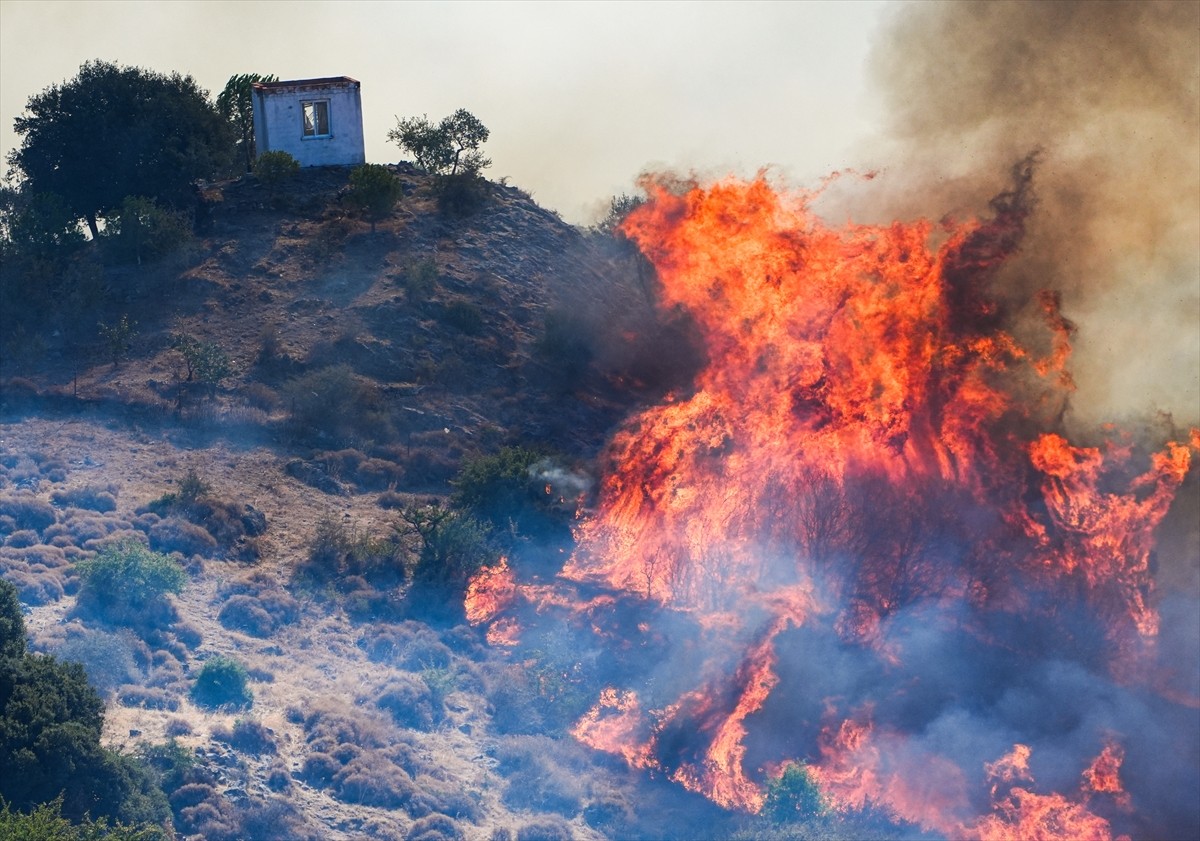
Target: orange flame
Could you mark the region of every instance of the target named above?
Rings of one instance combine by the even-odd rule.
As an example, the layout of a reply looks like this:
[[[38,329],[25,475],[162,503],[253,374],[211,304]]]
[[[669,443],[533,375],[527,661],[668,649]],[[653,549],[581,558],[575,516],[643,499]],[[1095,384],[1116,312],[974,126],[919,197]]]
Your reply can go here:
[[[602,598],[579,599],[579,591],[617,591],[691,616],[699,629],[740,650],[732,668],[702,670],[695,687],[661,709],[644,710],[637,691],[611,686],[572,731],[583,743],[624,757],[634,767],[656,769],[727,807],[755,812],[763,805],[760,772],[747,768],[747,732],[778,686],[779,642],[791,630],[819,620],[833,628],[845,644],[869,649],[885,669],[903,670],[902,652],[889,638],[889,624],[907,608],[929,604],[961,607],[963,630],[993,645],[1008,645],[971,616],[992,613],[1053,620],[1062,603],[1088,610],[1104,627],[1105,660],[1114,674],[1132,681],[1158,629],[1150,564],[1155,534],[1200,447],[1200,432],[1151,456],[1149,469],[1137,476],[1132,445],[1075,446],[1056,431],[1073,385],[1068,369],[1073,328],[1051,291],[1038,296],[1046,331],[1041,352],[1025,345],[1007,327],[1005,308],[990,290],[993,274],[1020,242],[1028,206],[1029,171],[1018,170],[1014,190],[995,199],[990,221],[829,226],[809,209],[816,193],[782,194],[761,178],[679,190],[649,181],[650,200],[628,216],[622,229],[658,270],[662,307],[686,310],[703,338],[708,361],[691,390],[631,418],[609,445],[595,516],[579,525],[578,546],[556,585],[516,585],[520,598],[596,617],[609,605]],[[843,711],[820,738],[821,759],[810,767],[826,794],[843,809],[875,804],[895,816],[957,838],[1111,838],[1109,822],[1063,795],[1034,793],[1027,745],[968,773],[946,757],[920,751],[900,730],[872,725]],[[1092,792],[1120,795],[1115,747],[1084,774]],[[683,726],[698,742],[676,756],[661,756],[663,733]],[[476,614],[485,622],[504,608],[512,582],[479,586],[498,595]],[[988,784],[996,807],[981,819],[970,804],[986,800]]]

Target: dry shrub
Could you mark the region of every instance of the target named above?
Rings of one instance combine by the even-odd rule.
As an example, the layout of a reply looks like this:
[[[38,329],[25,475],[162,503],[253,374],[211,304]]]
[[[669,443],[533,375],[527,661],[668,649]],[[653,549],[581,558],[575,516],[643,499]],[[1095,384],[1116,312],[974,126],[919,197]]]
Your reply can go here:
[[[229,841],[267,841],[271,839],[286,839],[290,841],[323,841],[325,835],[309,825],[294,805],[285,798],[272,797],[264,800],[254,800],[242,806],[237,815],[238,821],[237,832]],[[214,841],[210,836],[205,836],[205,841]]]
[[[384,492],[377,498],[377,504],[382,508],[389,510],[401,509],[411,505],[411,499],[407,496],[401,493],[389,490]]]
[[[5,546],[11,548],[26,548],[41,544],[41,538],[38,532],[28,529],[21,529],[11,533],[4,541]]]
[[[149,547],[148,537],[142,532],[118,527],[101,537],[85,540],[80,547],[89,552],[101,552],[109,546],[117,546],[130,541]]]
[[[195,806],[208,800],[213,799],[217,796],[217,792],[212,785],[205,783],[185,783],[169,795],[169,801],[174,811],[178,812],[184,809]]]
[[[462,841],[464,836],[455,822],[446,815],[434,813],[420,818],[414,821],[405,837],[405,841]]]
[[[178,697],[162,689],[129,684],[122,686],[118,689],[118,698],[123,705],[133,707],[140,707],[153,710],[160,710],[177,711],[180,705]]]
[[[333,776],[332,787],[336,796],[345,802],[389,808],[404,808],[411,813],[424,814],[430,810],[421,800],[417,789],[408,773],[392,762],[381,751],[367,751],[352,759]]]
[[[358,643],[372,661],[392,664],[409,671],[417,671],[429,668],[449,668],[453,661],[453,653],[428,626],[418,622],[409,620],[399,623],[379,623],[366,628]]]
[[[276,792],[281,792],[290,791],[292,787],[292,778],[287,768],[283,764],[276,762],[269,767],[266,777],[266,784],[269,789]]]
[[[171,738],[188,735],[192,734],[193,730],[190,724],[186,719],[180,718],[172,718],[165,726],[165,734]]]
[[[44,535],[48,540],[64,536],[70,538],[73,544],[82,545],[88,541],[100,539],[121,528],[130,528],[132,524],[119,519],[102,516],[80,509],[68,509],[62,513],[62,521],[51,526],[45,530]]]
[[[22,548],[6,547],[0,551],[0,556],[24,564],[32,571],[41,571],[66,568],[71,564],[62,548],[41,544]]]
[[[20,601],[30,605],[41,605],[60,600],[65,594],[63,577],[58,572],[32,572],[24,565],[9,565],[6,560],[0,558],[0,563],[4,566],[3,577],[17,588]]]
[[[237,750],[255,755],[274,754],[278,751],[272,731],[257,720],[241,719],[235,722],[232,729],[221,726],[214,727],[212,731],[212,739],[227,744]]]
[[[257,637],[268,637],[274,632],[276,625],[274,618],[259,602],[254,596],[236,595],[227,600],[217,618],[223,626],[232,630],[240,630]]]
[[[457,819],[477,821],[481,814],[480,800],[481,796],[478,790],[466,788],[462,779],[442,780],[423,773],[414,777],[414,782],[422,793],[423,798],[434,811]]]
[[[332,783],[334,776],[342,769],[342,763],[327,753],[319,752],[312,752],[306,757],[302,767],[301,775],[304,780],[314,787],[323,788],[328,787]]]
[[[614,792],[597,796],[583,809],[583,818],[588,825],[610,837],[630,837],[636,818],[634,810],[624,797]]]
[[[51,494],[51,501],[60,508],[69,508],[86,509],[103,513],[116,510],[117,505],[116,498],[117,490],[114,486],[102,487],[91,485],[55,491]]]
[[[0,516],[11,517],[17,530],[28,529],[40,533],[56,522],[57,515],[53,507],[32,494],[23,493],[0,496]]]
[[[302,720],[307,740],[311,743],[321,739],[328,739],[333,744],[350,744],[365,748],[381,748],[393,743],[395,734],[384,715],[360,709],[347,710],[339,698],[318,701]]]
[[[217,541],[207,530],[189,521],[176,517],[169,517],[153,525],[149,531],[150,547],[156,551],[167,553],[177,551],[185,556],[198,555],[211,558],[217,547]]]
[[[397,674],[388,680],[386,687],[375,699],[375,703],[379,708],[387,711],[397,725],[423,731],[431,730],[434,724],[442,718],[444,709],[435,709],[434,700],[429,688],[423,680],[411,674]]]
[[[577,758],[564,755],[569,748],[561,742],[542,736],[510,736],[499,741],[496,754],[498,769],[508,779],[503,801],[513,808],[555,812],[572,817],[580,812],[584,793],[580,773],[583,769]],[[563,766],[557,759],[566,759],[568,767]]]
[[[573,836],[570,825],[560,819],[542,819],[535,822],[527,824],[519,828],[516,835],[516,841],[572,841]]]
[[[264,412],[271,413],[280,409],[284,402],[276,390],[261,382],[252,382],[243,387],[240,391],[241,397],[251,406]]]

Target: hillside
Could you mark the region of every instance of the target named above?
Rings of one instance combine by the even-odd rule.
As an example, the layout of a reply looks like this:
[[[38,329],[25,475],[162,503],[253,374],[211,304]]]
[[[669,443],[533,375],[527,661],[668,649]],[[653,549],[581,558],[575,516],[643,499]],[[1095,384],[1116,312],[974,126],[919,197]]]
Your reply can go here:
[[[611,239],[570,227],[516,188],[493,184],[481,210],[459,218],[439,213],[431,179],[400,166],[405,199],[375,233],[343,206],[345,170],[310,170],[273,193],[249,178],[210,186],[211,228],[162,261],[101,266],[93,308],[73,317],[6,321],[0,425],[0,567],[18,588],[33,649],[82,662],[107,702],[104,742],[129,754],[174,739],[196,757],[192,770],[165,783],[179,837],[280,839],[693,837],[723,814],[704,800],[582,748],[565,732],[580,711],[570,650],[493,648],[463,620],[461,604],[414,604],[405,573],[418,549],[404,539],[397,507],[444,501],[463,462],[516,444],[552,454],[556,464],[582,478],[612,429],[631,408],[685,379],[695,359],[682,326],[660,322],[634,253]],[[171,555],[188,569],[187,586],[156,616],[117,616],[80,601],[81,582],[74,563],[129,538]],[[312,576],[318,534],[333,528],[350,543],[366,540],[391,564],[323,583]],[[254,703],[211,710],[189,694],[205,662],[230,656],[247,667]],[[232,372],[211,387],[189,377],[180,336],[221,349]],[[124,319],[134,328],[114,362],[89,326]]]

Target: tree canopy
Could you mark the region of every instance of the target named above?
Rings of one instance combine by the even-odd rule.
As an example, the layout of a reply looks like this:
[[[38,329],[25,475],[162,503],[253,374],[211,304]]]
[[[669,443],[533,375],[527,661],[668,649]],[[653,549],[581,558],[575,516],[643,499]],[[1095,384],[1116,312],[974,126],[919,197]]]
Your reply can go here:
[[[94,59],[84,64],[75,78],[50,87],[29,99],[24,114],[15,120],[14,130],[22,139],[20,147],[11,152],[8,159],[13,174],[20,177],[23,191],[57,194],[76,217],[85,219],[94,237],[98,236],[97,219],[119,210],[126,196],[142,196],[177,205],[191,199],[191,182],[227,171],[233,153],[230,127],[208,100],[208,95],[190,76],[168,75]]]
[[[388,132],[388,139],[413,154],[416,163],[430,173],[437,175],[478,175],[481,170],[491,165],[491,160],[484,156],[479,147],[489,138],[489,131],[479,119],[465,109],[461,108],[435,125],[426,116],[398,119],[396,127]]]
[[[232,75],[215,101],[217,110],[229,124],[234,135],[238,159],[244,165],[246,173],[251,171],[256,157],[256,150],[253,126],[252,87],[253,83],[278,81],[278,77],[272,74],[264,75],[253,73]]]

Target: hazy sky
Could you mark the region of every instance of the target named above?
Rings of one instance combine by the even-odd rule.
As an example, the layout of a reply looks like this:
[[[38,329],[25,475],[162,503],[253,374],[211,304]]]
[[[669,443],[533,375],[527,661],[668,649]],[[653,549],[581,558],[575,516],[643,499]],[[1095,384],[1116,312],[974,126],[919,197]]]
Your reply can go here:
[[[403,155],[385,136],[399,117],[426,114],[436,119],[465,106],[490,128],[491,179],[505,176],[574,223],[589,223],[612,194],[632,190],[634,177],[646,167],[697,168],[706,174],[751,173],[768,164],[805,183],[834,170],[860,164],[853,151],[876,127],[865,83],[865,60],[887,4],[862,0],[835,2],[437,2],[89,2],[0,0],[0,144],[5,154],[18,142],[11,125],[31,95],[74,76],[84,60],[98,58],[160,71],[190,74],[215,97],[231,75],[244,72],[273,73],[283,79],[347,75],[362,81],[367,159],[374,162],[398,161]]]

